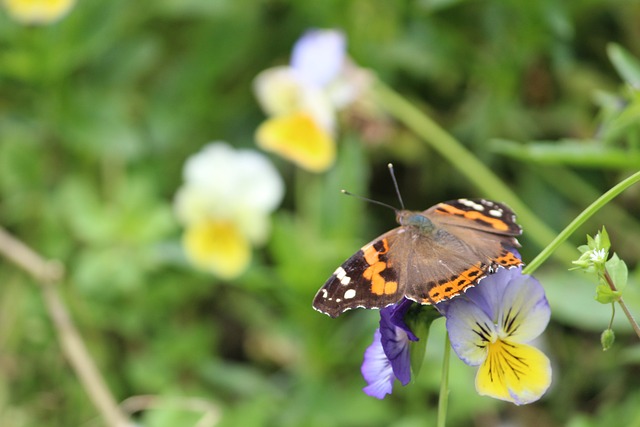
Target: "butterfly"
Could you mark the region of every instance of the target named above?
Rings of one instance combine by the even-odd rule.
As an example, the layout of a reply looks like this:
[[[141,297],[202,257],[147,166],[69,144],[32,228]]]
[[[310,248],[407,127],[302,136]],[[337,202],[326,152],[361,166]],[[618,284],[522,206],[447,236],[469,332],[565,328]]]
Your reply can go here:
[[[461,199],[439,203],[424,211],[396,210],[396,219],[400,226],[382,235],[363,247],[340,266],[319,290],[313,301],[313,308],[334,318],[352,308],[382,308],[408,298],[418,303],[434,305],[459,295],[502,267],[510,268],[524,265],[516,249],[520,246],[516,238],[523,231],[516,221],[514,212],[504,204],[482,199]]]

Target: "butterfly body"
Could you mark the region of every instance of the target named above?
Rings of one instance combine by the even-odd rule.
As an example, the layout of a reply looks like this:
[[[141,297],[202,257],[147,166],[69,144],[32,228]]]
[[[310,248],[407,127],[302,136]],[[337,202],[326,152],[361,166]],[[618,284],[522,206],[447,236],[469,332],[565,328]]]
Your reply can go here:
[[[440,203],[422,212],[403,210],[396,211],[396,220],[400,225],[364,246],[337,269],[315,296],[313,303],[315,309],[332,317],[336,317],[345,311],[354,308],[381,308],[399,302],[405,297],[422,304],[434,304],[455,297],[501,267],[514,267],[523,265],[514,248],[520,247],[515,237],[522,233],[515,221],[515,216],[509,208],[499,203],[481,199],[459,199],[452,201]]]

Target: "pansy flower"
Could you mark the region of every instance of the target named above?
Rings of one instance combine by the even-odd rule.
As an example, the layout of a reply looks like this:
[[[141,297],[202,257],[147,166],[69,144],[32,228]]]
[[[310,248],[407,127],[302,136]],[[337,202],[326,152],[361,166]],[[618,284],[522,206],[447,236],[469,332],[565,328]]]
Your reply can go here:
[[[222,141],[208,145],[187,160],[184,167],[184,183],[175,196],[175,208],[178,219],[185,227],[183,245],[188,259],[196,266],[227,279],[236,277],[247,268],[251,258],[252,246],[263,243],[268,236],[270,227],[269,216],[282,200],[284,187],[281,177],[266,157],[254,150],[241,149],[237,150]]]
[[[392,392],[393,384],[397,378],[403,385],[407,385],[411,378],[411,364],[409,348],[409,342],[419,340],[403,320],[413,301],[404,298],[401,302],[381,309],[380,314],[380,327],[375,331],[373,342],[365,352],[364,359],[361,369],[362,374],[368,385],[362,390],[369,395],[381,399]]]
[[[74,4],[76,0],[2,0],[3,5],[11,17],[17,21],[26,24],[45,24],[54,22],[60,19],[67,14]]]
[[[259,73],[254,82],[254,89],[258,102],[269,118],[259,126],[256,132],[256,139],[258,146],[267,151],[274,152],[303,168],[313,172],[321,172],[329,168],[335,161],[336,147],[335,137],[337,112],[353,101],[370,81],[368,74],[351,63],[346,55],[346,39],[342,32],[334,30],[310,30],[298,40],[293,48],[290,65],[271,68]]]
[[[550,311],[542,286],[533,277],[522,275],[520,268],[502,269],[485,278],[479,286],[468,289],[466,293],[436,306],[446,316],[446,325],[452,347],[462,361],[473,366],[480,366],[476,378],[476,389],[480,394],[519,404],[526,404],[538,400],[549,387],[551,380],[551,370],[549,360],[542,352],[528,343],[540,335],[549,321]],[[408,313],[415,303],[407,299],[381,310],[380,328],[375,331],[373,343],[366,351],[361,371],[368,385],[364,389],[365,393],[380,399],[391,393],[396,378],[405,386],[411,379],[411,351],[417,349],[417,337],[407,324],[413,317]],[[435,317],[430,314],[424,318],[430,323]],[[415,327],[417,318],[408,323]]]
[[[478,286],[468,290],[465,295],[457,297],[443,305],[447,328],[453,349],[461,360],[470,366],[479,366],[475,382],[478,393],[520,405],[536,401],[546,392],[551,382],[551,369],[549,359],[538,349],[528,344],[543,332],[550,320],[550,309],[542,287],[532,276],[522,275],[520,268],[508,269],[499,269],[496,273],[485,278]]]

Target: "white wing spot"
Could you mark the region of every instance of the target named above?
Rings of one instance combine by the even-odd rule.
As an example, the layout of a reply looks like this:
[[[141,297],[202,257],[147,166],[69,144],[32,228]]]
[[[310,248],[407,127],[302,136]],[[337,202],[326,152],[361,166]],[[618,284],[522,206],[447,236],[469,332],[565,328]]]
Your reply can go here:
[[[347,274],[345,270],[340,266],[335,270],[334,274],[337,278],[337,279],[341,281]]]
[[[342,267],[338,267],[334,273],[334,274],[338,280],[339,280],[342,285],[347,285],[350,283],[351,279],[348,275],[347,277],[347,272]]]
[[[458,202],[468,207],[470,207],[478,211],[484,211],[484,206],[467,199],[458,199]]]
[[[356,292],[355,289],[348,289],[344,294],[344,299],[351,299],[355,297],[356,296]]]
[[[490,215],[496,217],[501,217],[503,212],[500,210],[493,209],[489,211],[489,213]]]
[[[325,298],[326,299],[328,295],[328,291],[326,289],[322,289],[322,298]]]

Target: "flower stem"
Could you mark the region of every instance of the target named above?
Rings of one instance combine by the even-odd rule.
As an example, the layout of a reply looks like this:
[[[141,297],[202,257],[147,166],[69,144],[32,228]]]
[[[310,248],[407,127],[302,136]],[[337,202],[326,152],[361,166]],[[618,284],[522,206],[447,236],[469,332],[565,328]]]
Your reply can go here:
[[[626,304],[620,295],[618,302],[632,327],[640,339],[640,327],[629,310]],[[607,282],[612,291],[616,292],[617,288],[607,270],[605,268],[604,275],[605,281]],[[611,326],[608,327],[611,328]]]
[[[445,341],[441,382],[438,406],[437,427],[446,427],[446,417],[447,413],[449,389],[448,385],[449,381],[449,372],[450,350],[451,346],[447,331],[445,334]]]
[[[454,167],[459,174],[467,178],[470,183],[487,196],[506,203],[516,212],[530,239],[542,249],[554,238],[556,233],[537,217],[519,197],[497,176],[460,142],[447,132],[432,119],[397,93],[378,80],[375,87],[375,94],[381,106],[391,115],[410,129],[427,143]],[[572,260],[575,255],[574,250],[567,245],[559,249],[556,254],[563,259]]]
[[[600,209],[625,190],[632,185],[640,181],[640,172],[637,172],[619,183],[601,196],[576,217],[565,229],[560,232],[552,242],[539,253],[537,257],[532,260],[523,270],[523,274],[531,274],[562,244],[588,219]]]
[[[608,329],[612,329],[614,320],[615,318],[615,304],[613,303],[611,303],[612,313],[610,321],[608,327]]]

